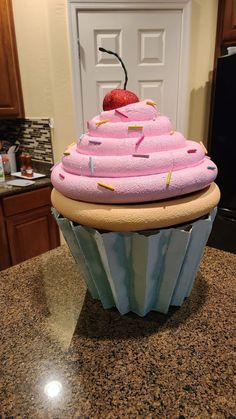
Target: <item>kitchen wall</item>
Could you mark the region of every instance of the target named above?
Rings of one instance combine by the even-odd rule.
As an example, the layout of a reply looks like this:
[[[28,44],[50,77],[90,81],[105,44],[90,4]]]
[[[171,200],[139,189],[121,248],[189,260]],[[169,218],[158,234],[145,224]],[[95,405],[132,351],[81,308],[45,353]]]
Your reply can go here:
[[[13,0],[13,6],[20,67],[26,117],[53,117],[55,125],[53,139],[55,160],[59,159],[66,145],[75,139],[75,117],[73,111],[73,100],[71,66],[68,27],[67,0]],[[190,109],[189,121],[187,134],[189,138],[206,141],[208,125],[211,74],[213,63],[217,10],[217,0],[192,0],[192,24],[191,37],[190,72],[188,94]]]
[[[75,127],[73,109],[72,89],[70,59],[70,53],[68,36],[67,17],[67,0],[13,0],[13,8],[19,60],[26,118],[27,117],[52,117],[54,120],[53,138],[52,138],[55,160],[59,159],[67,144],[71,143],[75,138]]]
[[[1,119],[0,130],[0,137],[2,145],[8,148],[11,145],[19,144],[19,151],[17,155],[18,157],[21,152],[28,153],[32,156],[32,159],[34,170],[46,174],[50,174],[50,169],[52,166],[54,161],[53,157],[52,140],[51,120],[49,118],[31,119],[26,118],[22,119],[18,118],[16,119]]]
[[[206,143],[208,132],[208,126],[210,105],[211,85],[213,63],[214,59],[215,41],[217,18],[218,0],[192,0],[192,25],[191,30],[190,57],[189,94],[189,113],[188,136],[190,139],[202,140]]]

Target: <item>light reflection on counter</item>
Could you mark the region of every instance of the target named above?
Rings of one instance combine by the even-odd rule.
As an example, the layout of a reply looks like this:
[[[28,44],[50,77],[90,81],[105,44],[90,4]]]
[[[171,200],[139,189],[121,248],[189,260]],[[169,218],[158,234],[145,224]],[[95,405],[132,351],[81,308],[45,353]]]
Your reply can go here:
[[[58,397],[62,391],[62,384],[58,381],[54,380],[49,382],[44,386],[44,392],[49,399],[52,399]]]
[[[71,257],[71,264],[68,271],[67,263],[59,263],[57,253],[45,254],[42,266],[42,271],[43,291],[48,313],[46,318],[47,326],[47,330],[53,340],[55,340],[60,346],[63,351],[67,351],[70,346],[71,342],[83,305],[86,292],[86,287],[83,282],[78,267]]]

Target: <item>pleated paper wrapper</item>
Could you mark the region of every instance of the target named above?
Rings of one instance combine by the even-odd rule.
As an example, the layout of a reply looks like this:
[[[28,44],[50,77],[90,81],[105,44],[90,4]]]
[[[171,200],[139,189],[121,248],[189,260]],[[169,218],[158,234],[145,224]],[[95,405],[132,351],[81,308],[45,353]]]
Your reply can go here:
[[[105,309],[116,307],[122,315],[131,311],[141,316],[145,316],[149,311],[153,310],[163,313],[167,313],[170,305],[181,306],[185,298],[190,295],[207,240],[209,236],[216,213],[216,208],[204,218],[179,227],[166,228],[157,230],[148,230],[140,232],[104,232],[77,224],[62,216],[53,208],[53,213],[74,258],[77,263],[91,295],[95,299],[99,299]]]

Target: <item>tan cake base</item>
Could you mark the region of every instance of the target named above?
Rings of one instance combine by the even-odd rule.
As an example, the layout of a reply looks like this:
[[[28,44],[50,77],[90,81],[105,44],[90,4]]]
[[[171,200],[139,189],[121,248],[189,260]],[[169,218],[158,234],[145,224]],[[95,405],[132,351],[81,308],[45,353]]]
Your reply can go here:
[[[218,187],[214,182],[211,185],[203,190],[178,198],[160,201],[160,202],[124,205],[96,204],[73,200],[64,196],[56,190],[54,188],[51,195],[52,204],[57,210],[61,214],[65,217],[82,225],[104,230],[117,231],[136,231],[159,228],[168,227],[194,220],[207,214],[218,204],[220,197],[220,192]]]

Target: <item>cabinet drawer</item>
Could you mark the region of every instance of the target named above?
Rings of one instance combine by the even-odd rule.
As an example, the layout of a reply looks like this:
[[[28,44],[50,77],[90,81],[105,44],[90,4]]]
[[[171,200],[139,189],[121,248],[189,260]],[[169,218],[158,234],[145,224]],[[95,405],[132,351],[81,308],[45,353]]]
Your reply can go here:
[[[5,216],[10,216],[14,215],[37,208],[47,205],[50,205],[51,187],[44,187],[46,188],[41,188],[33,191],[25,192],[15,195],[7,197],[2,200],[3,207],[3,211]]]

